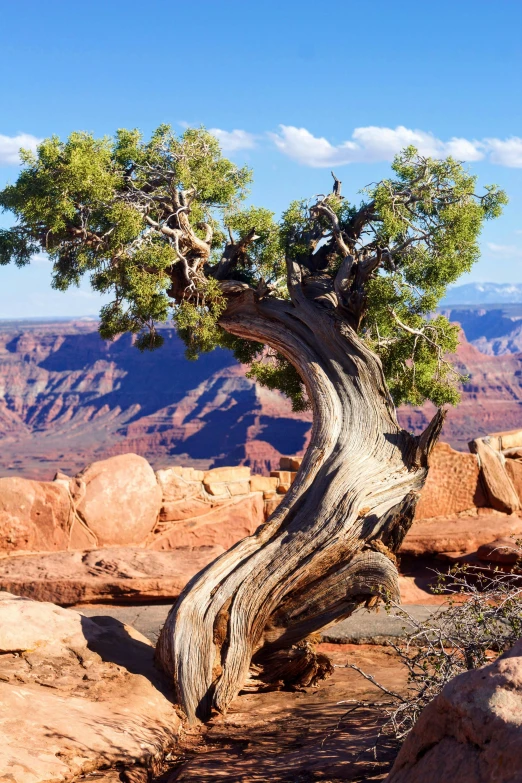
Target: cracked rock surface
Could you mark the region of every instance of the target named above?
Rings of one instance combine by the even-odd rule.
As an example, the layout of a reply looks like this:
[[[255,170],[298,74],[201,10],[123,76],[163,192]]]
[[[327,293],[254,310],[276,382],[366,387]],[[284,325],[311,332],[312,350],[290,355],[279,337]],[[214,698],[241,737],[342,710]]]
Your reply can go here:
[[[154,770],[168,750],[175,745],[181,724],[170,700],[168,689],[153,664],[153,647],[147,639],[133,629],[111,618],[87,618],[77,612],[47,603],[40,603],[2,592],[0,598],[0,783],[36,783],[70,781],[80,775],[103,769],[135,765]]]

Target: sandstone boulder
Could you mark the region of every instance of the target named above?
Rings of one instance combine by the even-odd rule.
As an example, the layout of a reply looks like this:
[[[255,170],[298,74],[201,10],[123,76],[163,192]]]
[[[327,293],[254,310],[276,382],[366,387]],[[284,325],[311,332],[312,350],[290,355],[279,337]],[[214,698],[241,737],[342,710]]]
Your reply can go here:
[[[516,563],[522,561],[522,547],[518,545],[514,539],[504,538],[499,538],[492,542],[480,546],[477,551],[477,557],[485,562],[500,563],[511,565]]]
[[[474,553],[481,546],[499,538],[522,537],[522,518],[516,514],[509,515],[485,509],[482,514],[416,519],[406,535],[400,550],[402,554],[418,556],[431,556],[436,555],[453,557]]]
[[[147,639],[134,630],[110,618],[85,618],[77,612],[0,593],[0,774],[0,780],[12,783],[31,783],[66,782],[96,770],[137,764],[151,768],[175,742],[180,729],[180,721],[168,697],[167,687],[153,666],[153,648]]]
[[[60,483],[31,481],[23,478],[0,478],[0,551],[50,551],[68,548],[73,519],[71,498],[67,487]]]
[[[195,471],[178,467],[173,467],[156,471],[156,478],[162,494],[162,500],[159,517],[160,522],[179,521],[208,511],[208,505],[202,481],[204,475],[202,471],[197,471],[202,477],[194,476]]]
[[[74,479],[74,493],[77,512],[87,527],[96,537],[97,546],[112,545],[130,545],[143,543],[156,524],[161,505],[162,493],[153,470],[147,461],[143,457],[129,453],[92,463]]]
[[[281,470],[277,471],[271,471],[270,476],[278,479],[278,491],[281,492],[281,488],[284,487],[284,492],[288,491],[295,478],[297,474],[295,471],[288,471]]]
[[[283,494],[267,493],[263,493],[264,503],[264,516],[265,520],[275,511],[283,499]]]
[[[203,482],[206,483],[213,483],[232,482],[249,480],[251,472],[249,467],[245,466],[237,466],[233,467],[220,467],[209,470],[204,473]]]
[[[430,457],[430,467],[427,479],[416,510],[416,519],[421,519],[453,515],[466,510],[487,505],[480,479],[480,470],[477,455],[455,451],[449,444],[441,442],[436,445]]]
[[[275,492],[279,484],[279,478],[275,476],[261,476],[257,475],[253,476],[250,482],[251,490],[256,492],[260,491],[267,492]]]
[[[291,457],[281,456],[279,466],[281,471],[297,471],[302,463],[302,457]]]
[[[152,551],[144,548],[118,547],[85,551],[67,551],[26,555],[15,555],[0,559],[0,590],[40,601],[48,601],[65,606],[93,602],[139,603],[165,599],[174,601],[191,578],[224,551],[223,547],[213,546],[204,546],[198,549],[184,548],[171,551]]]
[[[387,783],[437,783],[453,781],[460,783],[515,783],[522,780],[522,641],[490,665],[456,676],[424,710],[404,744],[387,779]]]

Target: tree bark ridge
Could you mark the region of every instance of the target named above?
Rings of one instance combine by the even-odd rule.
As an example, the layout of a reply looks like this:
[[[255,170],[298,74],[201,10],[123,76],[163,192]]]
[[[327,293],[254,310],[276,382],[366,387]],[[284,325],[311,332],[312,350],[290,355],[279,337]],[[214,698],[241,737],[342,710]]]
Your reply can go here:
[[[220,325],[237,336],[263,341],[285,355],[301,374],[314,409],[311,443],[294,483],[268,522],[227,552],[189,583],[167,620],[159,640],[157,653],[161,666],[174,673],[179,699],[190,720],[207,718],[213,708],[224,712],[246,679],[253,654],[301,641],[309,634],[347,615],[362,601],[384,589],[397,595],[396,570],[391,558],[380,552],[362,551],[370,541],[387,536],[392,549],[403,535],[396,532],[399,517],[404,530],[412,521],[415,503],[426,475],[426,459],[419,455],[426,445],[399,427],[379,360],[342,319],[305,297],[298,279],[290,282],[292,301],[256,300],[252,291],[245,291],[231,298]]]

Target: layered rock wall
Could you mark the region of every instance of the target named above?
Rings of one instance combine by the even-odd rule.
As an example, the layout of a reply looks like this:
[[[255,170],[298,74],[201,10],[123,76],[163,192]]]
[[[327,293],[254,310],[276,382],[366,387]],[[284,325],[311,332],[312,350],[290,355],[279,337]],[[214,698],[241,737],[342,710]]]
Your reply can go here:
[[[72,478],[58,472],[53,482],[39,482],[17,477],[0,479],[0,553],[76,551],[115,546],[141,547],[159,551],[207,546],[227,548],[255,531],[275,509],[295,478],[301,459],[296,457],[282,457],[279,470],[267,476],[252,475],[249,466],[223,467],[205,470],[176,466],[154,472],[147,460],[135,454],[124,454],[93,463]],[[470,552],[498,537],[522,534],[522,520],[516,512],[520,509],[522,494],[522,430],[500,433],[470,443],[473,453],[456,452],[446,443],[439,443],[433,451],[429,476],[420,498],[414,523],[403,544],[403,552],[414,555]]]
[[[244,466],[219,468],[203,471],[191,468],[173,467],[155,472],[144,458],[134,454],[124,454],[93,463],[73,478],[57,472],[54,482],[39,482],[17,477],[0,479],[0,552],[46,552],[88,549],[111,546],[138,546],[159,550],[216,545],[227,548],[246,536],[251,535],[276,507],[287,487],[275,473],[269,477],[251,475],[250,468]],[[285,472],[282,478],[289,483]]]

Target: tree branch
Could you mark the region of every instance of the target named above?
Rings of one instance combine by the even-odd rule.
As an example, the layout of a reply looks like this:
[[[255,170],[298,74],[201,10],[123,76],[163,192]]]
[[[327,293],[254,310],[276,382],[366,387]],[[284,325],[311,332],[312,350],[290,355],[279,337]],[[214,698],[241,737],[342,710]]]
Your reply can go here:
[[[253,228],[240,240],[236,243],[229,228],[228,228],[230,240],[226,245],[223,255],[218,264],[212,271],[213,277],[218,280],[222,280],[228,278],[230,274],[234,271],[240,261],[244,259],[247,247],[258,238],[255,232],[255,228]]]
[[[352,254],[348,254],[344,258],[334,279],[334,289],[338,297],[340,302],[343,302],[347,289],[347,286],[353,267],[355,259]]]
[[[350,248],[346,243],[343,236],[343,232],[339,223],[339,219],[334,211],[327,202],[325,198],[309,209],[312,216],[320,216],[321,215],[327,218],[331,226],[333,235],[338,248],[343,256],[348,256],[350,253]]]

